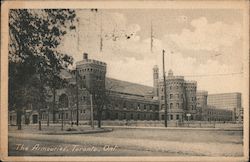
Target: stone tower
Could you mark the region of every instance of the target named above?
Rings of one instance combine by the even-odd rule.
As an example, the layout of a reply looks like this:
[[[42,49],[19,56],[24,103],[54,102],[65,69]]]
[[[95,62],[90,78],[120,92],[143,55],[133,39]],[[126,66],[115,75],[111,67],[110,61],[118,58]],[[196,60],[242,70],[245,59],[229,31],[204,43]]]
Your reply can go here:
[[[100,88],[105,88],[106,67],[106,63],[100,61],[89,59],[88,60],[88,55],[89,54],[85,53],[83,55],[83,60],[76,63],[76,68],[79,75],[78,81],[80,88],[86,88],[89,92],[93,92],[97,87]]]
[[[154,97],[158,97],[159,95],[159,69],[157,65],[156,64],[153,68],[153,81],[154,93]]]

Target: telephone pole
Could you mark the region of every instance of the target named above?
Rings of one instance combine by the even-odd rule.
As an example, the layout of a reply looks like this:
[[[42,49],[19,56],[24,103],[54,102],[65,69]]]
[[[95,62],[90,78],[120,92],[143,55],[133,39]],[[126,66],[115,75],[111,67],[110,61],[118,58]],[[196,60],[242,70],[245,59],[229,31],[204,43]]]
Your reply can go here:
[[[76,79],[76,106],[77,112],[76,116],[77,114],[76,119],[77,117],[76,121],[76,124],[78,127],[79,123],[79,103],[78,99],[79,101],[78,96],[78,71],[76,67],[76,72],[75,73],[76,77],[75,75]]]
[[[165,55],[165,50],[163,50],[163,84],[164,88],[163,86],[164,90],[164,99],[165,103],[164,101],[165,107],[165,113],[164,117],[165,123],[165,127],[167,127],[168,114],[167,109],[167,98],[166,87],[166,83],[165,68],[165,63],[164,59]]]
[[[151,28],[150,32],[151,30],[150,35],[150,46],[151,54],[153,51],[153,36],[154,38],[153,33],[154,35],[153,31],[153,27],[152,20],[151,21]]]

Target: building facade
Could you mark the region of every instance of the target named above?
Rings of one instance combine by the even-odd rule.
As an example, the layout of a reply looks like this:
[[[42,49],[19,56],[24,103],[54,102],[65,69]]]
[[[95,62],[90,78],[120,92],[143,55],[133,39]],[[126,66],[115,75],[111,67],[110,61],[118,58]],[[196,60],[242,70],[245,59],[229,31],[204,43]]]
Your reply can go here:
[[[63,121],[71,123],[75,123],[77,116],[80,122],[88,122],[91,118],[91,102],[93,106],[93,115],[94,119],[98,119],[98,114],[97,110],[101,107],[99,103],[98,105],[95,97],[99,95],[105,94],[105,98],[102,99],[102,120],[159,120],[165,120],[165,109],[167,107],[168,120],[182,122],[186,120],[219,120],[217,121],[229,120],[232,116],[231,110],[222,110],[217,107],[222,105],[217,100],[218,96],[208,95],[208,91],[197,91],[197,82],[185,80],[183,76],[175,76],[172,70],[169,70],[166,79],[166,96],[167,104],[165,108],[164,85],[163,80],[159,78],[159,68],[156,66],[153,67],[153,86],[147,86],[119,80],[106,77],[107,67],[107,63],[96,60],[89,59],[87,54],[83,53],[83,60],[76,62],[76,68],[73,74],[62,70],[62,76],[69,81],[68,86],[61,89],[56,90],[56,95],[55,97],[56,103],[53,107],[52,99],[49,99],[47,104],[39,112],[34,109],[23,113],[26,120],[21,120],[27,123],[37,123],[39,118],[43,122],[52,122],[56,123]],[[13,124],[15,119],[15,112],[9,112],[9,123]],[[233,96],[233,104],[237,101],[237,105],[232,105],[232,107],[240,107],[238,96],[237,94],[236,100]]]
[[[176,120],[180,121],[187,120],[196,120],[197,116],[196,111],[196,93],[197,85],[196,81],[186,81],[183,76],[174,76],[172,70],[169,70],[168,74],[166,78],[166,89],[167,95],[166,93],[167,104],[168,120]],[[159,118],[160,120],[164,120],[165,110],[165,106],[164,87],[163,80],[159,80],[159,107],[160,105]]]
[[[214,106],[221,109],[229,110],[233,111],[233,120],[236,121],[242,122],[243,120],[243,109],[241,103],[241,93],[236,92],[234,93],[227,93],[213,94],[209,94],[208,97],[208,105]]]

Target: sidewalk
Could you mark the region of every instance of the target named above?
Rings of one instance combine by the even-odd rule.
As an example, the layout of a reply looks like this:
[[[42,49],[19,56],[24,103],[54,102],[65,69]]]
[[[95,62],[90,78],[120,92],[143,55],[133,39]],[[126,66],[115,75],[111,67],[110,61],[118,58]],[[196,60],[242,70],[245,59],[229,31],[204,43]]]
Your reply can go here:
[[[110,128],[115,128],[132,129],[150,129],[167,130],[202,130],[207,131],[205,130],[210,131],[212,130],[217,131],[243,131],[243,128],[207,128],[191,127],[153,127],[145,126],[147,127],[139,126],[103,126],[101,127]]]

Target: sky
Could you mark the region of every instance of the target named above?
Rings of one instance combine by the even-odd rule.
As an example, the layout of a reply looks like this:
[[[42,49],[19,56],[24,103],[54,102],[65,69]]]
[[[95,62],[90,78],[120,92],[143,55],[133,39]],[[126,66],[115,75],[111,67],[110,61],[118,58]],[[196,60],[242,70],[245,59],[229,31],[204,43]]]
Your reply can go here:
[[[180,75],[184,76],[186,80],[196,80],[198,85],[198,90],[206,90],[210,93],[241,92],[243,79],[243,36],[242,32],[243,24],[243,16],[240,10],[230,9],[155,9],[99,9],[95,12],[88,9],[75,10],[79,21],[76,24],[76,30],[68,32],[63,39],[59,49],[73,57],[75,62],[81,60],[84,52],[89,53],[89,58],[103,61],[107,63],[107,77],[109,77],[141,84],[153,86],[153,73],[152,69],[154,65],[158,65],[160,72],[160,77],[162,77],[162,49],[166,51],[165,55],[166,71],[172,69],[175,75]],[[153,48],[151,52],[151,27],[153,38]],[[100,50],[101,44],[100,38],[102,38],[102,49]]]

